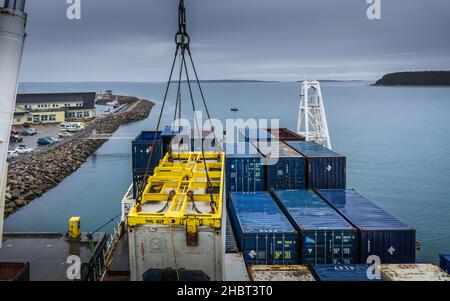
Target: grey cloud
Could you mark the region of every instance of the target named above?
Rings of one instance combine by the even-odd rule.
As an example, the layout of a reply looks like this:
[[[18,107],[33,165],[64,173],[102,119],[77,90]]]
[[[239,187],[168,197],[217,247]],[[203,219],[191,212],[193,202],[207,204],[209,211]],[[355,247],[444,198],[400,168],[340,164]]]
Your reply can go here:
[[[386,72],[401,70],[428,69],[450,69],[450,40],[447,33],[450,23],[450,2],[439,0],[382,0],[382,21],[369,21],[366,17],[367,3],[363,0],[185,0],[188,14],[188,30],[192,38],[192,49],[201,77],[207,79],[218,78],[287,80],[296,80],[306,77],[349,79],[373,79]],[[177,26],[177,0],[82,0],[82,21],[70,21],[66,19],[65,12],[67,5],[65,0],[28,0],[27,7],[29,17],[22,75],[23,81],[98,81],[102,80],[145,81],[165,81],[174,49],[173,39]]]

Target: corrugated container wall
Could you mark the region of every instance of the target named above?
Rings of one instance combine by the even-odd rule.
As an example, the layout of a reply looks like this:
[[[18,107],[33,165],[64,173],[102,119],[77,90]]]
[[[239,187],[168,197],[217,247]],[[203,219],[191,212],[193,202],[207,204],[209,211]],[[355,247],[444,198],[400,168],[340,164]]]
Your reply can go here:
[[[450,281],[450,276],[437,266],[433,264],[381,264],[380,267],[381,277],[386,281]]]
[[[268,189],[304,189],[306,186],[306,176],[305,172],[306,162],[305,157],[284,143],[279,141],[277,149],[277,154],[268,156],[263,158],[264,165],[266,166],[266,183]]]
[[[382,279],[368,279],[367,273],[369,266],[366,264],[342,265],[323,264],[319,264],[311,267],[312,273],[317,281],[379,281]]]
[[[299,234],[299,263],[304,264],[352,264],[356,262],[357,251],[356,246],[357,233],[355,228],[351,225],[324,201],[311,190],[272,190],[274,198],[291,223]]]
[[[450,254],[444,255],[446,254],[440,254],[440,267],[445,271],[450,274]]]
[[[132,142],[132,161],[133,183],[133,197],[136,198],[139,185],[142,183],[150,155],[151,146],[155,143],[154,147],[151,152],[153,152],[147,175],[152,175],[155,167],[159,164],[159,162],[163,157],[163,147],[161,137],[161,132],[149,131],[142,131]]]
[[[297,251],[297,233],[272,198],[268,192],[257,192],[255,193],[231,193],[229,201],[227,202],[230,219],[235,232],[238,245],[243,254],[246,264],[294,264],[298,262]]]
[[[415,252],[416,234],[415,230],[397,219],[382,209],[354,190],[340,190],[316,190],[317,193],[351,223],[358,229],[359,253],[359,263],[366,263],[368,256],[372,255],[376,255],[380,257],[382,263],[415,263]]]
[[[246,192],[265,191],[265,170],[262,164],[262,158],[260,153],[250,143],[233,143],[231,144],[224,144],[224,150],[226,154],[226,167],[225,171],[227,192]]]
[[[307,182],[307,188],[324,189],[342,189],[346,188],[346,157],[336,153],[314,142],[308,141],[286,141],[287,146],[288,145],[306,157],[307,165],[307,176],[306,174]]]

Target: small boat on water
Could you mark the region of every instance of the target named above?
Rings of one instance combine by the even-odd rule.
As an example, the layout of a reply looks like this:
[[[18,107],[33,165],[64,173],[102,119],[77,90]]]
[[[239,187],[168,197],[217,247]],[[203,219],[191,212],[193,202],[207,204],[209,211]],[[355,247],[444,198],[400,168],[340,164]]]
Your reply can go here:
[[[234,112],[236,112],[240,110],[236,107],[232,107],[230,110]]]

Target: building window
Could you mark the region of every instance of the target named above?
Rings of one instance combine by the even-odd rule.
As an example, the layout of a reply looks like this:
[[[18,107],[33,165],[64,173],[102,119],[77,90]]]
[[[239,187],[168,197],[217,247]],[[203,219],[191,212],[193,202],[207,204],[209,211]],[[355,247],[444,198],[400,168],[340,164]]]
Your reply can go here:
[[[56,121],[56,115],[52,114],[53,115],[49,115],[49,121]]]
[[[30,115],[27,119],[28,122],[32,122],[32,120],[33,120],[31,116]]]
[[[83,116],[82,112],[77,112],[76,114],[76,118],[79,119],[81,119]]]
[[[75,113],[73,112],[69,112],[68,115],[69,118],[75,118]]]
[[[48,121],[48,115],[41,115],[41,122],[45,122]]]
[[[90,116],[90,112],[89,111],[85,111],[84,113],[84,117],[87,118],[91,117]]]

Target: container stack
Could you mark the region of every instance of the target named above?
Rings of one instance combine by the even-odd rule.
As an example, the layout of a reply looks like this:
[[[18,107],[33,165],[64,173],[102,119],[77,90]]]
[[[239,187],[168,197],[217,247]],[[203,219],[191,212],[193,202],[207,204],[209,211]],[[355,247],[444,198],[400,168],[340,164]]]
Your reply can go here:
[[[257,265],[273,265],[273,268],[283,270],[283,266],[296,265],[309,265],[318,281],[339,280],[381,280],[370,276],[367,261],[374,255],[372,262],[378,258],[384,264],[415,263],[415,230],[395,218],[355,191],[346,189],[346,157],[330,150],[314,142],[304,141],[293,132],[281,130],[246,129],[240,132],[245,142],[226,145],[226,149],[241,152],[239,156],[231,155],[227,150],[226,163],[227,209],[238,250],[242,252],[246,266],[255,269]],[[252,279],[258,278],[250,275]]]

